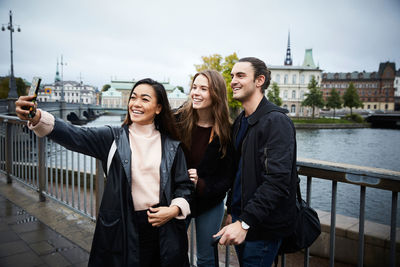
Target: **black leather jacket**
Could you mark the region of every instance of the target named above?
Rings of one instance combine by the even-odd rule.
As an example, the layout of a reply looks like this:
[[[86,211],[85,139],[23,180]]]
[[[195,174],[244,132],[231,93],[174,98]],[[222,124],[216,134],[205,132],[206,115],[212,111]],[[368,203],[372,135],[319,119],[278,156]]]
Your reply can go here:
[[[285,115],[287,111],[271,103],[264,97],[254,113],[248,117],[248,130],[243,140],[241,148],[235,154],[237,164],[242,155],[241,178],[242,191],[241,204],[241,212],[240,219],[251,225],[245,240],[258,240],[282,238],[292,233],[296,215],[296,191],[298,179],[296,169],[296,146],[295,129],[291,120]],[[233,128],[233,140],[235,141],[244,112],[242,112],[235,121]]]
[[[138,236],[131,192],[131,152],[129,142],[127,126],[114,130],[110,127],[82,128],[74,126],[56,118],[54,129],[47,137],[67,148],[100,159],[105,170],[109,151],[112,143],[115,138],[117,149],[110,167],[96,225],[89,261],[89,266],[139,266]],[[162,158],[160,168],[160,206],[169,206],[173,198],[182,197],[189,201],[194,187],[188,176],[185,158],[179,143],[162,134]],[[187,234],[184,220],[173,219],[159,228],[160,234],[160,246],[161,266],[183,266],[187,258]]]

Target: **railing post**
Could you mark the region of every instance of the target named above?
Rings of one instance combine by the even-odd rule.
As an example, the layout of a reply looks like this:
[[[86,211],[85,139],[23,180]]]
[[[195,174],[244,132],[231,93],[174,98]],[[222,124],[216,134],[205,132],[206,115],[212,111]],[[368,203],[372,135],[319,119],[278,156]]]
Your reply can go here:
[[[13,125],[6,119],[5,118],[4,123],[6,123],[5,145],[5,156],[6,166],[7,180],[7,184],[11,184],[12,182],[11,176],[12,170],[13,161],[12,148],[12,127]]]
[[[44,194],[46,181],[46,159],[45,155],[46,143],[46,138],[42,137],[41,138],[37,138],[38,142],[38,149],[37,154],[38,152],[38,170],[39,178],[38,176],[39,182],[38,180],[39,186],[39,200],[43,203],[46,199]]]
[[[329,255],[330,259],[329,260],[329,266],[332,267],[334,266],[335,256],[335,236],[336,230],[335,232],[336,222],[336,208],[337,188],[337,181],[332,181],[332,197],[331,202],[332,200],[331,207],[331,216],[330,235],[330,251]]]
[[[96,214],[100,213],[99,212],[101,202],[104,190],[104,171],[102,167],[102,164],[100,160],[96,159]]]
[[[360,202],[359,229],[358,258],[358,266],[362,267],[363,265],[364,267],[364,235],[365,215],[365,207],[366,191],[366,187],[362,185],[361,187],[360,185]]]
[[[398,196],[398,192],[392,192],[392,201],[391,220],[390,240],[390,265],[388,265],[392,267],[396,266],[396,228],[397,206]]]

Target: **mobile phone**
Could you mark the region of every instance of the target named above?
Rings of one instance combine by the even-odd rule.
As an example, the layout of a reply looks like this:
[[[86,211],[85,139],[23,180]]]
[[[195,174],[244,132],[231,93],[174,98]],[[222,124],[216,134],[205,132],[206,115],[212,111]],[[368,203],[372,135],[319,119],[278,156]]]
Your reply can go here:
[[[33,77],[32,84],[31,82],[31,87],[30,87],[28,95],[30,96],[34,96],[32,100],[33,103],[35,103],[37,98],[38,92],[40,87],[41,79],[40,77]],[[29,114],[29,118],[33,118],[35,116],[36,112],[34,108],[32,107],[29,108],[30,113]]]

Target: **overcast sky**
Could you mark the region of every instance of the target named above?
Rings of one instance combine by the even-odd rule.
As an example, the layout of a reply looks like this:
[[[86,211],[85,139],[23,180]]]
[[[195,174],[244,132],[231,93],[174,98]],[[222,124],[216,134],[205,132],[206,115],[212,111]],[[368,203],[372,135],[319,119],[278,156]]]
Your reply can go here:
[[[400,0],[345,0],[315,1],[283,0],[279,1],[233,0],[228,1],[208,0],[195,1],[187,0],[115,0],[111,1],[89,0],[0,0],[0,24],[7,24],[9,20],[9,10],[13,10],[13,23],[21,26],[21,32],[13,33],[14,53],[14,71],[16,76],[31,80],[33,76],[42,76],[45,83],[53,82],[56,69],[56,61],[62,54],[67,64],[64,68],[64,80],[79,80],[81,72],[83,82],[100,88],[113,78],[134,80],[149,77],[162,81],[169,79],[172,84],[188,87],[190,75],[195,73],[194,64],[201,64],[201,57],[217,53],[225,56],[236,52],[239,57],[256,56],[271,65],[282,65],[286,54],[288,29],[290,30],[293,65],[302,65],[305,49],[312,48],[315,63],[326,72],[377,71],[380,62],[389,61],[396,63],[396,68],[400,69]],[[10,68],[10,32],[0,32],[0,76],[8,75]]]

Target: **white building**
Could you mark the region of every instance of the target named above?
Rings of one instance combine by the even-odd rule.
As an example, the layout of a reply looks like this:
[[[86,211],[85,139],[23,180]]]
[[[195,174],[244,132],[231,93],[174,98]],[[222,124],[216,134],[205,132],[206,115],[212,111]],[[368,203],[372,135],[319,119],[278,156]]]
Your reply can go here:
[[[133,78],[131,81],[127,80],[112,80],[110,84],[110,89],[114,88],[115,91],[120,93],[121,103],[121,107],[125,107],[128,102],[130,95],[129,95],[133,87],[137,83]],[[166,91],[170,104],[171,108],[175,108],[180,106],[187,98],[187,95],[181,92],[177,87],[173,85],[168,82],[160,82],[164,87]],[[102,92],[104,102],[104,91],[103,94]],[[176,91],[177,89],[180,93],[180,94]],[[102,106],[104,106],[103,104],[102,102]]]
[[[55,102],[61,100],[61,96],[62,88],[64,91],[64,100],[68,103],[96,104],[96,87],[89,85],[83,84],[82,82],[68,81],[60,82],[62,81],[57,81],[52,84],[43,84],[44,90],[39,91],[38,97],[38,101],[45,102]]]
[[[83,84],[83,82],[69,81],[62,81],[59,74],[58,67],[59,64],[57,60],[57,66],[55,79],[53,84],[44,84],[43,86],[44,90],[39,91],[37,99],[42,102],[56,102],[61,100],[62,89],[64,92],[64,100],[68,103],[97,104],[97,88],[93,86],[89,85]]]
[[[107,91],[102,93],[102,105],[100,106],[107,108],[120,108],[124,106],[122,102],[122,96],[121,92],[118,92],[114,87],[110,87]]]
[[[275,81],[278,85],[280,90],[280,96],[283,102],[282,107],[288,109],[290,116],[311,116],[312,112],[311,107],[304,107],[300,104],[305,98],[305,94],[309,92],[308,85],[314,75],[319,87],[322,79],[322,71],[319,67],[315,65],[312,54],[312,49],[306,49],[305,54],[304,61],[301,66],[293,66],[290,51],[290,38],[288,41],[288,45],[285,62],[283,66],[267,66],[271,71],[271,83],[268,89],[265,93],[266,97],[268,92],[272,87],[272,85]],[[315,115],[319,115],[319,110],[316,109]]]
[[[168,93],[168,97],[171,108],[174,109],[179,107],[188,99],[188,95],[187,95],[179,90],[180,89],[176,88],[170,93]]]

